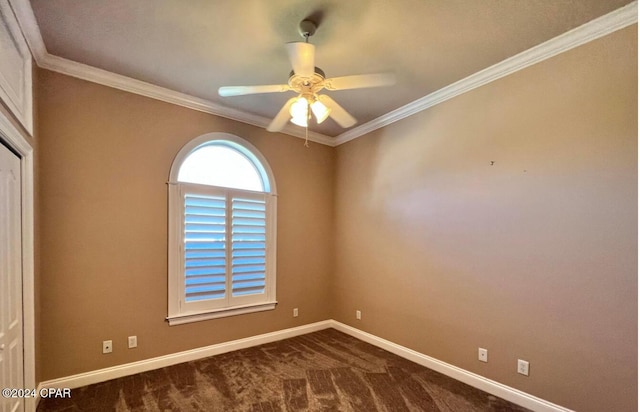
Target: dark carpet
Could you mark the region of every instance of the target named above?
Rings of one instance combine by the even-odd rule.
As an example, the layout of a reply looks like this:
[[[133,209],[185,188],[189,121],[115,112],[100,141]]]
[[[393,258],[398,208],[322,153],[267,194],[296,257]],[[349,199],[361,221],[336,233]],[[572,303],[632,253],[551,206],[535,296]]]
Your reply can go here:
[[[41,399],[37,411],[246,411],[255,412],[278,411],[456,411],[527,411],[522,408],[335,330],[329,329],[322,331],[117,379],[72,390],[71,399]]]

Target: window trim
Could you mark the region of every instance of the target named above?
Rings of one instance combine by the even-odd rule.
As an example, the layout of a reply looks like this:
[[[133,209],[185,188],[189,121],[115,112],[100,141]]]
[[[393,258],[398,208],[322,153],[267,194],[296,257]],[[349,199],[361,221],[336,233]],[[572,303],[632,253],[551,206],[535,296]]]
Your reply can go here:
[[[275,181],[270,166],[266,159],[252,144],[237,136],[226,133],[215,132],[205,134],[194,139],[186,144],[175,157],[172,164],[168,184],[168,315],[166,319],[170,326],[199,321],[256,312],[275,309],[277,303],[276,296],[276,230],[277,198]],[[188,311],[181,308],[181,291],[183,291],[184,276],[182,243],[183,239],[184,209],[182,197],[184,187],[182,183],[178,181],[178,175],[183,162],[189,155],[204,145],[221,144],[232,148],[248,158],[261,177],[265,191],[256,193],[264,194],[267,201],[266,223],[268,230],[266,242],[267,260],[265,271],[266,284],[264,301],[248,304]],[[244,190],[205,185],[197,185],[205,187],[231,191]],[[187,185],[196,185],[191,183],[183,183]]]

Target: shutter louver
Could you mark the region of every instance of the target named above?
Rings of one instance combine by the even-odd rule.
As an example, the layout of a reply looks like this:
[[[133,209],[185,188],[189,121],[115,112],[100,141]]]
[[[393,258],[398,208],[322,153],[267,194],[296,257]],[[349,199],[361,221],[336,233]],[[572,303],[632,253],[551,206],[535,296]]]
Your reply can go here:
[[[232,260],[231,271],[232,296],[239,296],[261,294],[265,293],[266,243],[266,201],[264,196],[243,196],[235,193],[231,203],[232,247],[231,256]]]
[[[185,214],[184,228],[185,296],[185,301],[189,302],[207,299],[222,299],[226,296],[226,203],[225,196],[215,196],[199,195],[188,193],[184,197]]]

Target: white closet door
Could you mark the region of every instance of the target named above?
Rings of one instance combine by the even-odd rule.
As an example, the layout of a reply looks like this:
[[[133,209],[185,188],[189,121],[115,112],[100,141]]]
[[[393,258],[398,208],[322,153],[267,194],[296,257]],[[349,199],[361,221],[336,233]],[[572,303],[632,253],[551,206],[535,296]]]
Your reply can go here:
[[[20,389],[24,387],[23,358],[23,335],[22,290],[21,193],[21,183],[20,162],[19,158],[0,143],[0,375],[0,387]],[[3,412],[24,411],[24,400],[20,398],[7,398],[1,397]]]

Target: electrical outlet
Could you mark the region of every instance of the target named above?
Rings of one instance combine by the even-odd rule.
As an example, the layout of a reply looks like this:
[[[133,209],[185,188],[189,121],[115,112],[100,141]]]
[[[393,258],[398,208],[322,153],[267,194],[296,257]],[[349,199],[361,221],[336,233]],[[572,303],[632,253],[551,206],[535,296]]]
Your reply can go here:
[[[524,360],[518,359],[517,368],[517,372],[522,375],[529,376],[529,362]]]
[[[361,312],[360,310],[356,310],[356,318],[357,320],[361,320]]]
[[[293,317],[297,317],[299,316],[299,312],[298,308],[294,308],[293,311]]]
[[[128,348],[133,348],[137,347],[137,336],[129,336],[128,339]]]
[[[103,354],[112,353],[113,348],[112,341],[113,340],[105,340],[104,342],[103,340],[102,352]]]
[[[478,360],[484,362],[488,362],[488,350],[483,348],[478,348]]]

